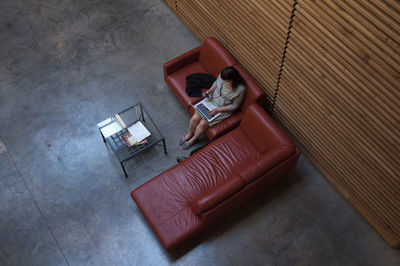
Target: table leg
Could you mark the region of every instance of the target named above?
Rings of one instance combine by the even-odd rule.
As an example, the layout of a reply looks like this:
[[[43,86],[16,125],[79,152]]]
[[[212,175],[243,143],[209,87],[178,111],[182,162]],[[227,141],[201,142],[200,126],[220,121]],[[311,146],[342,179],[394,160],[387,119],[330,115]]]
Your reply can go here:
[[[164,152],[166,155],[167,153],[167,151],[165,139],[163,140]]]
[[[128,178],[128,176],[125,169],[123,162],[120,162],[120,164],[124,173],[125,177]]]
[[[140,106],[141,116],[144,123],[145,121],[145,120],[142,107],[140,104]]]
[[[101,131],[99,130],[102,137],[104,143],[106,143],[106,140],[103,135]]]

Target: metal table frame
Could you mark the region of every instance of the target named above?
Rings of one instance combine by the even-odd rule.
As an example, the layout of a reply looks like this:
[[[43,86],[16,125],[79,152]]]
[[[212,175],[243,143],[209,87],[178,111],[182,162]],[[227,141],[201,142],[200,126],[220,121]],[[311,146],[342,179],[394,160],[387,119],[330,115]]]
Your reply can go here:
[[[128,121],[127,127],[116,133],[106,138],[104,136],[100,130],[115,121],[113,119],[108,123],[98,127],[99,130],[104,143],[109,146],[118,159],[124,174],[127,179],[128,177],[125,167],[125,164],[136,155],[143,151],[148,149],[155,145],[160,146],[161,144],[164,148],[164,153],[167,154],[167,150],[165,138],[144,108],[140,102],[134,105],[129,107],[118,113],[118,115],[123,116],[123,114],[133,109],[141,111],[137,118],[132,121]],[[127,132],[127,128],[128,128],[139,120],[144,124],[146,128],[150,131],[151,135],[148,139],[148,143],[130,147],[129,149],[121,137]]]

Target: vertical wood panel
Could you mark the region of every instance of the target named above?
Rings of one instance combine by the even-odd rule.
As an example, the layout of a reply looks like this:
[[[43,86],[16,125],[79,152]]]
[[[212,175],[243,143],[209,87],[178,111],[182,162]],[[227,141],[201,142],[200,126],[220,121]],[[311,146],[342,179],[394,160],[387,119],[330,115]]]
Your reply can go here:
[[[177,0],[165,0],[165,1],[170,8],[176,12]]]
[[[290,38],[275,110],[276,117],[292,134],[301,145],[304,151],[351,202],[392,246],[398,246],[400,238],[400,178],[398,172],[400,161],[400,89],[399,85],[400,69],[398,22],[392,20],[378,6],[387,6],[379,1],[370,2],[364,1],[307,1],[301,0],[297,7],[294,25]]]
[[[400,3],[395,0],[311,1],[301,0],[293,11],[295,0],[274,1],[256,0],[245,1],[179,0],[165,0],[201,41],[211,36],[219,40],[255,78],[265,90],[270,104],[275,93],[277,93],[274,115],[308,156],[332,183],[361,213],[392,246],[400,246],[400,177],[398,173],[400,161]],[[288,31],[290,18],[294,11],[294,26]],[[282,53],[287,46],[286,56]],[[282,63],[281,80],[279,75]]]

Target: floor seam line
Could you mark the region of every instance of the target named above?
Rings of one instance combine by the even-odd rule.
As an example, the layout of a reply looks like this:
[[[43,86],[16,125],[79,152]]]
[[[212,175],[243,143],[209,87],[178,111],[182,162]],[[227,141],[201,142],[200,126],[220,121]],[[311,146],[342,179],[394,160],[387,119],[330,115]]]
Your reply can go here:
[[[41,217],[45,223],[49,231],[55,242],[63,257],[68,266],[70,266],[70,264],[67,259],[58,241],[43,214],[37,202],[27,184],[21,172],[17,166],[14,160],[11,155],[10,151],[8,151],[7,154],[9,158],[17,172],[19,177],[21,178],[24,184],[24,185],[33,201],[34,205],[35,205],[39,212]]]

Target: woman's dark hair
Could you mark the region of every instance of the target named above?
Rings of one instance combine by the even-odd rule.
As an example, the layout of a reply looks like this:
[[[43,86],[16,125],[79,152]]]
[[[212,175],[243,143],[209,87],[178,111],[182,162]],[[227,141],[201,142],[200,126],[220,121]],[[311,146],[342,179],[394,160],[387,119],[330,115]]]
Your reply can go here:
[[[234,68],[235,67],[230,66],[223,69],[221,73],[221,79],[226,80],[232,81],[232,88],[235,89],[236,89],[239,84],[243,84],[244,82],[244,80],[239,71]]]

